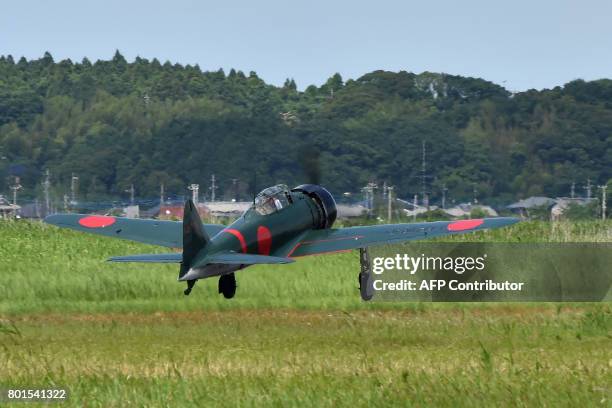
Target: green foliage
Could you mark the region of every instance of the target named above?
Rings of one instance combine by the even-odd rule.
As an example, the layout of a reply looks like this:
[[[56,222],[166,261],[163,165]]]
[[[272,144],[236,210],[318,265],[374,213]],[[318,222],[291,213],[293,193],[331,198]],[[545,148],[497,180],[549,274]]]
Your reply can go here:
[[[470,214],[470,218],[484,218],[488,216],[488,213],[484,210],[480,208],[476,207],[476,208],[471,209]]]
[[[599,202],[595,201],[586,205],[582,205],[572,204],[564,211],[563,216],[569,220],[586,220],[596,218],[600,212],[600,206]]]
[[[469,200],[475,187],[481,200],[493,197],[506,202],[529,195],[567,196],[571,183],[590,179],[600,185],[612,178],[610,149],[612,130],[611,80],[574,81],[552,90],[530,91],[512,95],[502,87],[484,80],[442,74],[374,71],[352,81],[335,74],[320,87],[310,86],[302,93],[293,80],[289,78],[282,87],[269,86],[253,72],[247,75],[236,70],[203,72],[200,67],[138,58],[130,63],[117,51],[110,61],[54,61],[49,52],[37,61],[0,56],[0,143],[2,190],[10,164],[23,164],[27,170],[22,176],[23,196],[33,198],[39,188],[41,170],[50,168],[59,198],[67,190],[72,172],[79,173],[81,194],[93,197],[124,194],[125,188],[134,182],[139,196],[156,196],[162,181],[168,193],[182,193],[188,182],[204,182],[214,172],[220,184],[219,196],[233,197],[236,192],[231,180],[240,178],[239,197],[247,200],[256,174],[258,187],[279,182],[297,184],[307,181],[301,165],[305,145],[320,153],[322,183],[335,192],[354,191],[369,181],[385,181],[394,186],[399,197],[409,197],[417,191],[422,140],[426,142],[432,178],[432,203],[440,199],[442,185],[447,186],[449,200]]]

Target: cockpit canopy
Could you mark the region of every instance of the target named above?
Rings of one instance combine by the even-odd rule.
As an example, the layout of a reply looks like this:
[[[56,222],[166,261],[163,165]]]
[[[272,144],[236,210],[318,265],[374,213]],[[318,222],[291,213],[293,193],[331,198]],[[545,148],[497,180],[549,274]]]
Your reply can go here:
[[[266,215],[274,213],[282,209],[291,204],[290,191],[287,185],[279,184],[265,189],[256,196],[254,204],[254,208],[256,212],[262,215]]]

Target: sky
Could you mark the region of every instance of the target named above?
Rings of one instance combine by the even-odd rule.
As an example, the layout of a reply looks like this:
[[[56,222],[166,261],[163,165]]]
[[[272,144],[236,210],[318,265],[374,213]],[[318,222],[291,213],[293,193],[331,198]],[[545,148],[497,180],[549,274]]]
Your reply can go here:
[[[346,80],[379,69],[394,71],[404,70],[417,73],[428,71],[483,78],[501,85],[512,91],[555,87],[578,78],[589,80],[612,77],[612,2],[601,0],[566,1],[532,0],[497,1],[493,0],[417,1],[312,0],[299,2],[287,0],[231,1],[185,0],[161,1],[121,0],[88,1],[78,0],[21,0],[3,1],[0,14],[0,55],[10,54],[14,57],[39,58],[48,50],[56,61],[67,58],[78,62],[85,56],[91,60],[110,59],[117,48],[130,62],[137,56],[187,64],[198,64],[203,70],[238,69],[247,73],[253,70],[268,83],[280,85],[288,78],[294,78],[301,90],[312,84],[320,85],[337,71]]]

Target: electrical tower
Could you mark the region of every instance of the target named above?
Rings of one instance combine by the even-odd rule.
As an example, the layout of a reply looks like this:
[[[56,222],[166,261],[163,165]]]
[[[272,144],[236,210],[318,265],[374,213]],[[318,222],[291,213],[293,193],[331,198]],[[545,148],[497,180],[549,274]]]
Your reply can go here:
[[[50,202],[50,184],[51,186],[50,177],[50,171],[47,169],[44,174],[45,178],[43,182],[42,182],[45,201],[45,214],[48,215],[51,213]]]
[[[215,192],[218,187],[216,185],[215,175],[213,174],[212,173],[211,180],[211,185],[209,188],[211,191],[211,202],[214,202],[216,197],[216,193]]]
[[[134,184],[131,184],[129,189],[125,190],[125,192],[129,192],[130,194],[130,204],[132,207],[135,203],[135,189]]]
[[[374,205],[374,189],[377,189],[377,184],[373,182],[369,182],[364,188],[361,188],[365,195],[366,206],[371,214],[372,209],[373,211]]]
[[[71,205],[76,205],[77,201],[77,197],[78,185],[79,177],[74,174],[76,173],[72,173],[71,180]]]
[[[607,203],[606,204],[607,196],[607,185],[602,185],[598,187],[601,189],[602,193],[601,209],[602,211],[602,220],[606,220],[606,213],[607,207],[606,209]]]
[[[15,176],[14,183],[10,188],[12,190],[13,194],[13,205],[16,206],[17,206],[17,192],[23,188],[21,184],[20,183],[20,178],[17,176]]]
[[[393,186],[385,186],[387,191],[387,217],[389,222],[391,222],[392,212],[392,196],[394,188]]]
[[[589,177],[587,180],[587,185],[583,187],[586,191],[587,196],[587,200],[591,200],[592,196],[592,189],[593,185],[591,184],[591,180]]]
[[[445,183],[442,186],[442,209],[446,209],[446,194],[448,190]]]
[[[236,201],[238,200],[238,186],[237,182],[240,180],[238,178],[234,178],[233,177],[232,182],[233,196],[234,194],[233,200]]]
[[[423,205],[429,211],[429,200],[427,186],[427,182],[428,174],[427,176],[426,157],[427,154],[426,149],[426,144],[424,140],[422,142],[422,156],[421,179],[421,190]]]
[[[199,184],[190,184],[188,187],[188,189],[192,191],[192,200],[196,207],[197,207],[198,203],[199,189]]]

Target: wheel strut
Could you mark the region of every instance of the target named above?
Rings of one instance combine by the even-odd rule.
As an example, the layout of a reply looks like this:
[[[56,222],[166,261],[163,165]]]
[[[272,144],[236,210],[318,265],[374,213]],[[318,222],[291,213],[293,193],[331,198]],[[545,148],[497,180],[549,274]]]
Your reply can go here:
[[[372,276],[372,266],[370,257],[369,252],[367,248],[360,248],[360,272],[358,277],[360,293],[361,297],[364,301],[368,301],[372,299],[374,295],[373,281]]]

